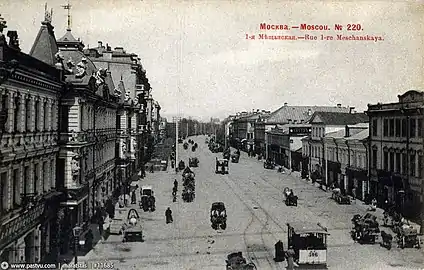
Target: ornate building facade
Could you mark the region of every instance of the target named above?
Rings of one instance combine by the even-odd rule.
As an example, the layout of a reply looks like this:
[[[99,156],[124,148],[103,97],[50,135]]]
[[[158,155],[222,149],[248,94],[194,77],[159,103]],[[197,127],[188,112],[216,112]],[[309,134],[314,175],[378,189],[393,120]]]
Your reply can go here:
[[[83,50],[84,45],[81,41],[74,38],[69,27],[66,34],[56,42],[59,50],[56,56],[66,75],[66,85],[61,99],[60,116],[60,135],[59,142],[61,147],[58,160],[58,168],[57,173],[60,187],[65,191],[67,198],[63,203],[65,213],[63,222],[64,226],[61,237],[61,253],[67,253],[71,242],[72,230],[75,226],[82,227],[84,232],[88,228],[89,222],[96,213],[97,208],[106,204],[119,184],[115,180],[115,147],[117,138],[116,123],[119,98],[110,73],[107,69],[96,67],[94,63],[84,55]]]
[[[424,92],[412,90],[398,96],[398,102],[385,104],[380,103],[369,105],[366,113],[370,116],[370,134],[369,147],[370,157],[368,161],[370,170],[370,192],[376,199],[381,206],[386,200],[395,206],[399,212],[409,217],[418,218],[421,211],[424,219],[424,188],[423,179],[424,179],[423,170],[424,166],[423,141],[423,114]]]
[[[0,34],[0,60],[1,64],[0,99],[1,122],[0,147],[0,261],[14,262],[43,262],[55,260],[58,253],[58,236],[60,232],[57,213],[62,194],[57,187],[56,178],[56,160],[59,152],[58,139],[58,112],[59,100],[63,87],[62,72],[53,66],[56,63],[52,55],[39,55],[39,49],[35,44],[31,52],[31,56],[20,52],[17,31],[8,31],[9,43],[7,45],[4,35]],[[56,45],[47,38],[53,33],[53,28],[50,24],[51,15],[48,11],[37,36],[37,40],[46,38],[47,45]],[[6,27],[3,20],[0,24],[0,32]]]

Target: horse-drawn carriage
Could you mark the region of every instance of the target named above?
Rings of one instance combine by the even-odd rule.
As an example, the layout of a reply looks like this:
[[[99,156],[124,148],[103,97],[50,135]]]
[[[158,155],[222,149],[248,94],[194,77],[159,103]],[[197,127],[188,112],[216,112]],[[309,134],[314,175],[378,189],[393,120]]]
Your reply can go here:
[[[141,198],[139,204],[140,208],[143,209],[144,212],[151,211],[149,212],[154,212],[155,210],[155,200],[154,193],[151,186],[142,186],[140,193],[141,193]]]
[[[401,226],[395,226],[393,229],[397,236],[396,235],[398,247],[402,248],[420,248],[420,240],[418,236],[418,231],[410,225],[404,224]]]
[[[271,159],[266,159],[268,160],[265,160],[264,164],[264,168],[267,169],[273,169],[275,168],[275,164],[274,163]]]
[[[179,164],[178,165],[178,169],[180,170],[184,170],[185,168],[185,164],[183,160],[180,160]]]
[[[199,161],[197,157],[193,157],[195,158],[189,158],[189,166],[192,167],[198,167],[198,165]]]
[[[215,173],[218,174],[227,174],[229,173],[228,166],[228,160],[226,159],[220,159],[216,158],[216,168]]]
[[[285,204],[288,206],[297,206],[298,196],[294,195],[293,190],[292,190],[287,187],[284,190],[285,200]]]
[[[125,226],[123,241],[123,242],[134,241],[143,241],[142,228],[139,215],[136,209],[130,209],[128,213],[127,222]]]
[[[371,214],[367,213],[366,215],[362,216],[357,214],[352,218],[353,228],[351,231],[351,237],[359,243],[367,243],[374,244],[380,233],[379,225],[377,221],[377,217]]]
[[[188,185],[184,187],[182,193],[182,198],[184,202],[191,202],[193,201],[195,197],[195,193],[194,188],[193,186]]]
[[[226,270],[253,270],[257,269],[256,265],[252,262],[247,262],[245,258],[243,257],[242,252],[235,252],[233,253],[232,253],[227,256],[226,265]]]
[[[332,190],[332,194],[331,198],[337,202],[339,204],[350,204],[351,202],[350,197],[344,193],[343,194],[340,188],[335,188]]]
[[[226,210],[225,206],[223,202],[214,202],[211,207],[210,216],[211,223],[211,227],[215,230],[219,229],[217,228],[219,227],[223,230],[227,229],[226,228],[227,217]]]

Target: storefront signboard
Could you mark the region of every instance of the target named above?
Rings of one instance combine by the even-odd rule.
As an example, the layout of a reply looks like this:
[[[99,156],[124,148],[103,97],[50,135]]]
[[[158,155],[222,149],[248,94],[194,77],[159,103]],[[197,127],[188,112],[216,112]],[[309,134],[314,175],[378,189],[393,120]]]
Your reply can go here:
[[[39,223],[41,217],[45,209],[45,203],[40,203],[35,206],[29,210],[1,225],[0,230],[0,249],[9,243],[20,237],[32,228]]]
[[[289,130],[289,134],[292,135],[310,135],[311,133],[311,127],[290,127]]]

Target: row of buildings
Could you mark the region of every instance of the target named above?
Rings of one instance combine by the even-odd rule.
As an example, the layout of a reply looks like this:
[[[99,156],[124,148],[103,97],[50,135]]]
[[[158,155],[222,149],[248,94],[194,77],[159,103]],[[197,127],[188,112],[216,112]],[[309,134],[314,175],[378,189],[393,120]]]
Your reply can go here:
[[[150,84],[140,60],[136,54],[128,53],[121,47],[113,49],[99,41],[97,48],[84,48],[83,42],[73,36],[70,25],[62,38],[56,40],[51,21],[51,14],[46,7],[44,20],[29,54],[21,52],[17,31],[7,31],[8,41],[3,33],[7,23],[0,18],[0,233],[0,261],[15,262],[55,262],[72,248],[72,230],[77,226],[86,231],[97,207],[111,204],[114,197],[118,196],[132,179],[137,178],[155,144],[160,140],[160,105],[153,98]]]
[[[290,106],[286,103],[274,112],[259,110],[238,113],[224,120],[223,124],[228,142],[235,147],[271,158],[278,164],[292,170],[301,172],[302,178],[309,178],[326,186],[336,185],[348,194],[360,199],[376,198],[380,207],[387,201],[397,207],[398,211],[409,217],[419,218],[420,214],[424,217],[423,148],[423,116],[424,92],[412,90],[398,96],[398,101],[393,103],[368,105],[368,110],[364,113],[356,113],[352,107],[342,107],[340,103],[335,106]]]

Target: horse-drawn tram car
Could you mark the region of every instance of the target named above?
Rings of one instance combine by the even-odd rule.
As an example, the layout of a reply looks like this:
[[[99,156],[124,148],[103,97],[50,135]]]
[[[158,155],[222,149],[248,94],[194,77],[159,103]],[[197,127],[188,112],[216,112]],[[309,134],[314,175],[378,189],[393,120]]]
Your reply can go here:
[[[288,249],[294,251],[293,258],[294,262],[301,268],[310,268],[327,269],[327,237],[329,234],[327,229],[319,223],[313,224],[295,222],[293,223],[287,223],[288,229]]]

